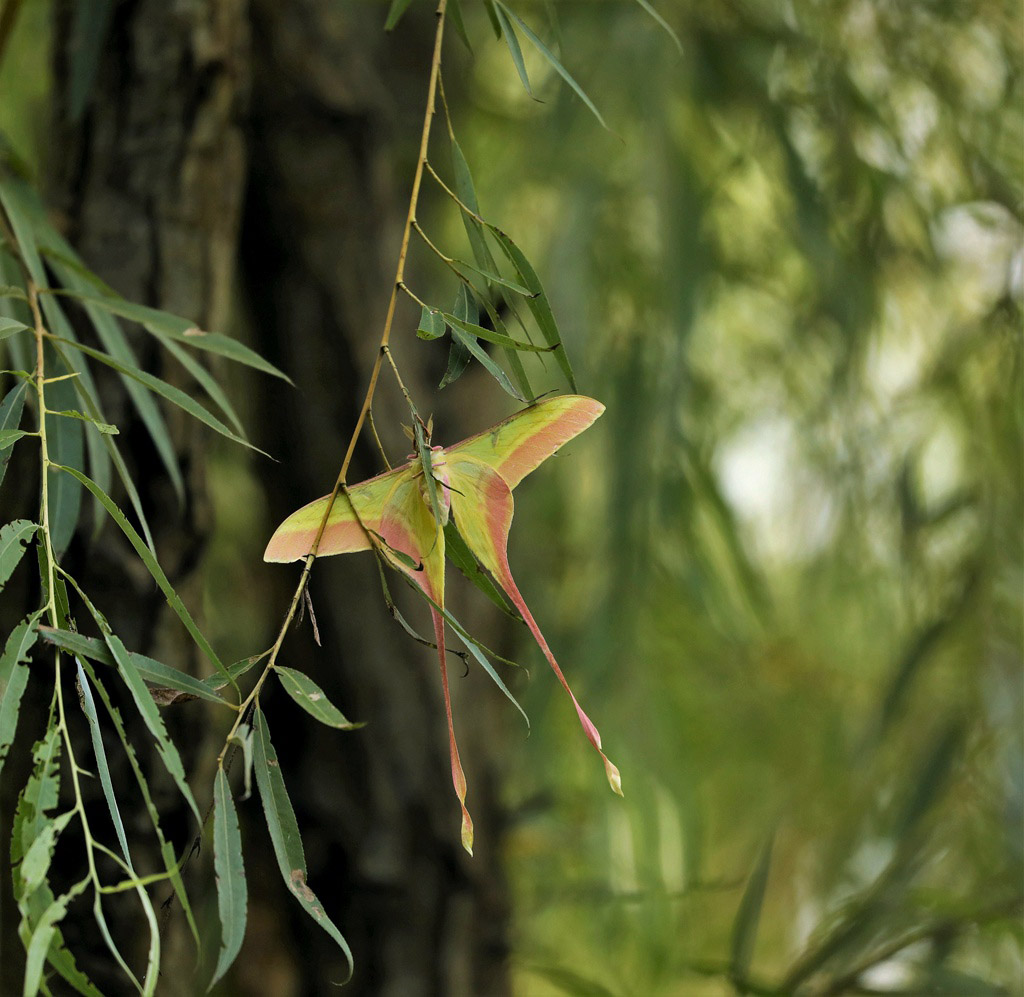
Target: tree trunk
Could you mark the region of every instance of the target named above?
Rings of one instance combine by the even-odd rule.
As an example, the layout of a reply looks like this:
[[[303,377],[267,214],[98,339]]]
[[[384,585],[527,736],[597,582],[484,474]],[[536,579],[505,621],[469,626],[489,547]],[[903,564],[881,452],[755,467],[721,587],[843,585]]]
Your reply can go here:
[[[89,110],[80,123],[59,107],[60,160],[54,185],[71,240],[98,274],[126,296],[193,318],[205,328],[224,329],[237,286],[243,287],[257,348],[294,378],[299,391],[259,381],[259,425],[249,427],[256,442],[282,462],[258,467],[275,518],[329,489],[361,399],[387,302],[426,88],[431,19],[410,19],[398,43],[381,35],[382,11],[375,5],[338,5],[335,0],[139,2],[117,5]],[[439,680],[429,652],[406,638],[385,613],[370,556],[317,564],[311,585],[323,648],[314,647],[307,626],[288,640],[282,662],[309,671],[349,716],[370,724],[356,735],[320,728],[269,684],[262,700],[305,841],[310,883],[352,945],[357,967],[350,994],[505,994],[507,900],[495,846],[500,830],[490,743],[484,738],[490,707],[457,710],[479,846],[472,861],[460,849],[458,808],[451,789]],[[233,976],[237,993],[325,993],[345,972],[340,954],[294,902],[280,881],[256,797],[240,805],[250,895],[249,934]],[[207,432],[185,417],[170,422],[189,490],[181,508],[143,433],[124,434],[164,567],[186,602],[199,605],[201,555],[212,525],[205,477]],[[129,646],[180,667],[199,667],[194,650],[148,579],[126,570],[127,554],[108,528],[99,549],[70,551],[88,563],[88,579]],[[212,762],[223,736],[222,720],[212,730],[197,703],[165,710],[202,804],[209,796]],[[162,992],[194,994],[187,934],[173,915]],[[268,632],[277,626],[299,572],[253,565],[252,575],[274,590],[252,594],[266,607]],[[393,455],[406,445],[395,440],[402,409],[385,390],[377,412]],[[58,17],[57,85],[67,79],[69,3]],[[190,888],[213,890],[208,856],[190,870]],[[438,381],[409,355],[400,358],[413,386]],[[113,381],[105,404],[113,415],[124,406]],[[179,849],[192,832],[179,816]]]

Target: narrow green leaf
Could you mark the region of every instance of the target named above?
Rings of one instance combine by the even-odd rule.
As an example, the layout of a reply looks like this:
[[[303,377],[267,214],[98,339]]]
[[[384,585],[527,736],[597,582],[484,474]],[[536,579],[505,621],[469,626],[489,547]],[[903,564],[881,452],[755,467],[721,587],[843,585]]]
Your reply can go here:
[[[132,378],[179,407],[220,434],[265,456],[270,456],[238,435],[183,391],[156,377],[100,351],[66,339],[60,338],[57,341],[65,344]]]
[[[104,638],[115,659],[120,673],[131,694],[141,716],[154,739],[163,764],[173,779],[201,825],[202,818],[186,778],[183,765],[176,747],[168,735],[161,716],[154,700],[120,639],[106,628],[105,623],[97,618],[97,623],[103,628]]]
[[[470,353],[476,358],[495,379],[504,390],[519,401],[525,402],[526,400],[522,393],[512,384],[507,375],[478,344],[472,335],[453,325],[452,330],[453,337]]]
[[[334,728],[344,730],[354,730],[363,727],[365,723],[354,723],[349,721],[329,700],[321,688],[307,675],[299,671],[277,665],[274,669],[280,680],[282,685],[294,701],[321,723]]]
[[[400,577],[422,598],[441,614],[471,655],[478,661],[492,680],[521,714],[529,730],[530,724],[528,716],[500,677],[487,657],[488,653],[497,658],[500,657],[477,640],[457,621],[447,609],[443,608],[429,596],[404,573],[400,573]],[[508,664],[514,665],[517,663],[501,658]]]
[[[246,437],[245,430],[235,409],[224,391],[216,380],[206,369],[175,341],[168,339],[163,343],[165,348],[198,383],[221,410],[240,436]]]
[[[0,591],[9,578],[25,553],[26,545],[38,529],[37,524],[24,519],[12,521],[0,529]]]
[[[472,52],[472,46],[465,25],[462,13],[460,0],[449,0],[447,7],[449,18],[456,32],[466,47],[469,52]]]
[[[757,932],[766,892],[774,841],[774,830],[761,849],[758,859],[749,877],[741,899],[732,930],[730,957],[730,976],[734,981],[747,978],[756,941]]]
[[[392,0],[384,26],[384,30],[389,32],[394,29],[413,0]]]
[[[494,0],[484,0],[484,7],[492,26],[496,38],[500,39],[502,35],[501,26],[496,14]]]
[[[453,617],[449,611],[445,610],[444,615],[446,620],[452,627],[454,633],[485,671],[491,679],[522,716],[529,731],[531,726],[529,718],[525,711],[503,681],[489,660],[485,652],[484,646],[474,639],[462,625]]]
[[[461,260],[454,260],[453,265],[457,268],[463,268],[473,272],[489,281],[527,297],[533,296],[533,292],[520,284],[503,277],[496,273],[473,265]]]
[[[168,474],[179,500],[184,501],[184,485],[175,449],[163,416],[156,401],[148,390],[132,378],[122,374],[120,378],[153,443],[157,453]],[[115,358],[134,367],[138,366],[135,356],[116,318],[104,310],[92,305],[84,304],[85,310],[104,349]],[[72,249],[61,240],[60,248],[72,255],[70,259],[64,256],[54,265],[58,276],[67,287],[76,290],[91,288],[90,275],[75,257]],[[53,233],[54,241],[60,237]]]
[[[464,206],[479,216],[479,207],[470,169],[458,142],[452,137],[451,142],[452,164],[457,196]],[[484,232],[479,220],[462,210],[463,221],[475,259],[479,267],[490,272],[497,272],[498,268],[484,237]],[[452,382],[462,373],[468,361],[467,350],[453,338],[448,370],[441,384],[441,388]],[[506,356],[520,390],[526,398],[531,399],[535,396],[520,358],[515,350],[506,350]],[[480,314],[470,307],[469,296],[464,287],[460,287],[461,297],[457,299],[454,314],[465,321],[477,322]],[[499,286],[499,293],[510,311],[518,317],[514,302],[503,287]],[[487,307],[493,322],[497,317],[495,310]],[[464,300],[468,304],[464,313],[458,304]]]
[[[473,212],[479,216],[480,211],[470,168],[458,142],[453,136],[450,140],[455,191],[460,201]],[[490,252],[487,247],[479,221],[466,213],[462,212],[463,221],[474,256],[480,266],[488,266],[491,259]]]
[[[445,323],[439,312],[423,306],[421,310],[421,317],[416,332],[418,337],[425,340],[433,340],[441,337],[445,334],[446,328]]]
[[[89,680],[101,698],[127,757],[159,844],[164,866],[187,921],[198,950],[202,948],[199,932],[180,874],[180,864],[176,859],[173,847],[165,840],[158,813],[134,748],[128,738],[121,716],[88,659],[84,659],[79,662],[86,672]]]
[[[0,405],[0,430],[7,431],[15,429],[20,425],[25,400],[28,389],[28,382],[20,381],[5,395]],[[0,447],[0,482],[2,482],[13,451],[12,446]]]
[[[101,785],[122,854],[129,871],[134,872],[126,834],[112,782],[106,752],[103,741],[93,693],[81,661],[76,658],[78,682],[81,693],[80,703],[89,725],[95,760]]]
[[[459,378],[471,360],[471,354],[461,342],[453,336],[450,340],[450,345],[448,367],[439,387],[443,388]],[[475,301],[470,295],[465,285],[460,284],[452,310],[455,315],[465,321],[479,321],[479,316]]]
[[[449,313],[442,312],[443,319],[450,325],[458,327],[461,331],[469,335],[518,352],[534,352],[539,353],[552,352],[555,347],[547,346],[539,346],[517,340],[479,325],[462,321]]]
[[[28,296],[22,288],[12,285],[4,284],[0,286],[0,298],[14,298],[26,303],[28,302]]]
[[[214,866],[217,886],[218,909],[221,926],[221,944],[216,968],[208,989],[220,980],[234,962],[244,940],[247,918],[247,889],[241,838],[238,819],[227,775],[222,768],[218,768],[214,783],[213,823]]]
[[[155,546],[149,526],[135,483],[114,440],[107,434],[95,434],[101,442],[124,487],[142,529],[147,546],[155,554]],[[75,387],[81,401],[93,419],[99,419],[101,414],[99,407],[81,380],[75,380]],[[102,481],[96,478],[97,485],[104,491],[109,491]],[[90,468],[95,472],[99,466],[93,458]],[[175,473],[181,476],[175,464]],[[95,498],[97,509],[101,504]],[[102,517],[97,516],[97,522]]]
[[[39,919],[33,931],[27,951],[23,990],[23,997],[35,997],[42,984],[42,972],[57,934],[56,925],[65,917],[68,907],[73,899],[84,891],[90,882],[88,875],[48,906]]]
[[[111,435],[117,435],[119,431],[116,425],[100,422],[74,409],[57,411],[51,409],[47,414],[68,418],[73,418],[93,425],[99,432]]]
[[[446,541],[445,552],[447,560],[451,563],[490,600],[511,618],[521,622],[522,618],[510,605],[499,588],[494,583],[489,574],[483,569],[459,532],[453,518],[444,527]]]
[[[243,771],[244,793],[240,799],[244,801],[249,799],[251,795],[251,784],[253,760],[252,745],[252,728],[243,722],[229,739],[229,743],[237,745],[243,752]]]
[[[102,905],[102,894],[96,891],[93,902],[93,916],[108,949],[122,970],[129,979],[136,990],[148,997],[153,993],[153,989],[139,984],[137,977],[128,965],[116,944],[107,924]],[[148,896],[140,885],[136,891],[146,898],[148,907],[146,911],[147,917],[152,909],[152,904],[148,902]],[[159,930],[154,938],[151,924],[151,952],[154,941],[159,952]]]
[[[635,0],[635,2],[657,22],[673,40],[680,54],[684,54],[683,46],[676,32],[648,0]]]
[[[48,220],[46,209],[35,190],[23,180],[9,175],[0,177],[0,200],[14,231],[20,257],[36,284],[43,289],[49,288],[49,277],[41,257],[42,243],[51,237],[53,230]],[[109,490],[110,463],[102,434],[90,430],[85,433],[92,476],[104,490]],[[78,338],[56,300],[50,293],[41,297],[42,310],[50,332],[74,341]],[[77,373],[83,389],[94,399],[99,397],[92,372],[82,358],[74,357],[67,365],[67,371]],[[84,467],[84,463],[70,453],[59,456],[51,452],[51,457],[60,461]],[[65,498],[70,501],[80,497],[80,490],[73,487],[73,483],[64,483],[72,486]],[[63,522],[77,521],[77,509],[72,510],[69,505]],[[52,371],[51,344],[47,344],[46,370]],[[66,399],[63,403],[58,400],[58,407],[71,408],[74,400]],[[105,422],[97,402],[93,417]]]
[[[351,978],[353,967],[351,951],[344,937],[327,915],[320,902],[307,884],[307,871],[302,843],[293,809],[288,796],[280,766],[262,711],[257,707],[254,717],[254,768],[268,829],[281,874],[285,884],[303,908],[338,945],[348,963],[348,973],[345,982]]]
[[[137,652],[127,652],[133,665],[145,681],[155,686],[174,689],[180,692],[222,705],[230,705],[205,681]],[[103,641],[71,631],[40,627],[39,634],[45,640],[67,651],[115,668],[116,662],[112,654]],[[222,687],[227,684],[226,678],[217,675]]]
[[[228,666],[225,673],[212,675],[202,680],[203,684],[211,691],[215,692],[220,690],[229,684],[229,680],[236,680],[247,672],[258,663],[267,657],[270,650],[242,659]]]
[[[31,431],[21,430],[6,430],[0,429],[0,448],[10,448],[19,439],[27,435],[38,435]]]
[[[44,610],[39,610],[16,625],[7,639],[3,653],[0,657],[0,771],[15,737],[21,701],[29,679],[28,655],[37,637],[37,620]]]
[[[1,341],[21,331],[31,331],[31,327],[16,319],[8,317],[0,316],[0,341]]]
[[[55,556],[59,559],[69,545],[77,527],[82,505],[82,489],[77,482],[65,475],[57,474],[51,467],[48,471],[50,540]],[[83,428],[79,422],[60,418],[48,411],[45,420],[49,457],[52,462],[85,470],[85,452]],[[46,401],[48,409],[59,410],[70,409],[75,405],[76,391],[71,381],[66,380],[46,385]],[[47,370],[52,369],[51,364],[58,364],[52,349],[46,349]]]
[[[529,80],[519,41],[503,7],[500,3],[495,3],[492,8],[505,40],[515,67],[526,91],[531,98],[538,99],[534,93]]]
[[[471,358],[470,352],[463,344],[453,337],[451,342],[447,367],[444,375],[438,386],[440,390],[457,380],[465,370],[469,363]]]
[[[603,127],[608,128],[606,122],[589,97],[556,57],[541,40],[519,16],[500,0],[494,0],[496,9],[499,13],[503,13],[521,29],[523,33],[555,70],[568,84],[592,112]]]
[[[132,545],[165,596],[169,604],[186,628],[199,648],[219,671],[226,676],[237,694],[239,690],[236,683],[228,674],[224,665],[196,624],[164,573],[155,557],[115,503],[87,476],[71,468],[62,467],[58,469],[77,478],[91,493],[95,495]]]
[[[120,297],[65,291],[69,295],[88,304],[93,304],[131,321],[137,322],[159,339],[169,338],[185,345],[219,355],[292,383],[289,377],[250,348],[237,340],[219,333],[203,331],[190,321],[160,310],[128,301]]]
[[[436,649],[436,644],[419,633],[411,626],[397,607],[391,594],[384,570],[384,560],[378,553],[377,562],[378,571],[382,587],[382,591],[388,611],[410,638],[427,647]]]
[[[576,381],[549,302],[539,278],[534,269],[520,249],[504,232],[492,226],[490,229],[500,247],[514,267],[519,278],[531,292],[532,296],[527,299],[527,304],[545,341],[550,346],[571,390],[577,391]]]

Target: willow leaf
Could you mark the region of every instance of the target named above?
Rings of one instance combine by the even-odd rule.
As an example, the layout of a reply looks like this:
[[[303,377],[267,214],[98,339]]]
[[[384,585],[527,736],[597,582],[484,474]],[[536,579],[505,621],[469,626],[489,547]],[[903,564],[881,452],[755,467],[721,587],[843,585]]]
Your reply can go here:
[[[15,737],[21,701],[29,679],[28,655],[37,637],[36,623],[43,610],[39,610],[15,626],[6,642],[3,653],[0,657],[0,771]]]
[[[254,765],[257,783],[272,843],[282,877],[289,890],[308,914],[338,945],[348,964],[348,973],[345,982],[351,978],[353,967],[351,951],[344,937],[325,912],[323,906],[307,884],[307,870],[302,843],[294,812],[285,785],[280,765],[262,711],[257,707],[253,723]]]
[[[233,431],[187,394],[174,386],[138,368],[117,359],[103,352],[60,337],[57,341],[65,344],[132,378],[179,407],[220,434],[265,456],[269,456]]]
[[[0,528],[0,591],[9,578],[25,553],[26,545],[38,528],[37,524],[22,519],[13,521]]]
[[[661,14],[657,11],[649,0],[635,0],[636,3],[652,18],[661,26],[674,42],[680,54],[684,54],[683,46],[678,35]]]
[[[490,230],[498,244],[515,269],[521,281],[531,292],[531,296],[527,298],[527,304],[545,341],[550,346],[571,390],[575,392],[577,388],[574,374],[566,352],[547,296],[536,272],[520,249],[504,232],[492,226]]]
[[[412,0],[392,0],[387,16],[384,27],[384,31],[391,31],[396,27],[404,13],[411,4]]]
[[[525,402],[526,398],[512,383],[505,372],[479,345],[473,335],[465,332],[456,325],[452,325],[452,336],[474,357],[483,365],[505,391],[518,400]]]
[[[81,692],[81,708],[88,721],[98,775],[111,819],[122,854],[129,871],[134,872],[126,835],[111,777],[94,698],[87,676],[81,662],[76,659],[78,681]]]
[[[27,382],[19,380],[4,397],[0,405],[0,430],[8,430],[15,429],[20,425],[28,386]],[[0,448],[0,482],[2,482],[13,451],[12,446]]]
[[[180,502],[184,497],[184,486],[174,446],[162,414],[149,391],[129,376],[122,374],[121,380],[153,443],[160,460],[167,472]],[[93,305],[83,302],[87,314],[103,347],[111,356],[133,367],[137,367],[136,358],[117,320],[107,312]],[[55,265],[56,272],[66,287],[76,290],[82,290],[88,286],[88,279],[62,258]],[[65,245],[60,247],[73,254],[70,246]]]
[[[532,352],[541,353],[550,352],[557,347],[545,346],[540,346],[516,340],[499,332],[493,331],[479,325],[462,321],[452,314],[442,312],[442,317],[451,326],[456,326],[463,332],[469,335],[518,352]]]
[[[165,870],[184,913],[197,949],[201,949],[201,940],[196,922],[180,874],[180,868],[171,844],[165,839],[155,804],[133,746],[129,740],[120,714],[89,661],[86,659],[80,662],[104,704],[127,757],[159,844]]]
[[[48,472],[50,541],[55,555],[58,559],[68,547],[76,529],[81,511],[82,495],[81,486],[71,478],[57,473],[51,468]],[[85,469],[85,454],[83,427],[79,422],[61,418],[48,411],[45,421],[49,458],[56,464],[66,465],[81,470]],[[56,410],[69,409],[75,405],[76,393],[73,384],[66,380],[46,385],[46,407]],[[47,366],[56,361],[55,355],[48,349]]]
[[[210,988],[227,972],[237,956],[244,939],[247,919],[247,887],[238,817],[232,796],[228,778],[223,768],[218,768],[214,783],[213,822],[214,866],[217,886],[218,911],[221,925],[220,952]]]
[[[763,846],[745,887],[732,929],[730,960],[730,977],[735,980],[745,979],[749,971],[768,882],[774,839],[774,831]]]
[[[224,665],[195,623],[181,599],[167,578],[154,555],[114,502],[87,476],[72,468],[60,467],[58,469],[74,476],[98,499],[132,545],[167,599],[168,603],[184,625],[197,645],[217,669],[226,676],[237,694],[238,686],[227,672]]]
[[[334,728],[344,730],[354,730],[363,727],[365,723],[355,723],[348,720],[329,700],[321,688],[308,675],[296,670],[277,665],[274,669],[280,680],[282,685],[294,701],[321,723]]]
[[[31,331],[31,327],[16,319],[8,317],[0,316],[0,341],[23,331]]]
[[[130,658],[126,649],[118,637],[104,627],[104,638],[116,661],[120,673],[131,694],[139,713],[156,742],[158,752],[164,765],[192,810],[198,822],[202,825],[202,817],[187,781],[179,753],[169,736],[153,697]]]
[[[495,0],[495,7],[499,14],[503,13],[509,19],[514,22],[552,67],[566,82],[592,112],[603,127],[608,128],[607,123],[591,100],[558,59],[543,42],[518,15],[500,0]]]
[[[228,704],[208,683],[180,670],[137,652],[128,651],[128,655],[133,665],[145,681],[156,686],[173,689],[223,706]],[[109,666],[116,667],[116,662],[111,652],[102,640],[88,637],[73,631],[43,627],[39,627],[39,634],[43,639],[73,654],[80,655]],[[223,686],[226,682],[223,676],[217,676]]]
[[[495,3],[492,9],[510,53],[513,63],[527,93],[534,100],[538,100],[530,84],[521,48],[513,27],[508,19],[506,10],[501,3]]]
[[[42,983],[42,972],[57,934],[57,925],[65,917],[68,907],[73,899],[84,891],[91,881],[88,875],[60,897],[52,901],[39,918],[32,932],[31,938],[27,949],[23,988],[23,997],[34,997],[38,992]]]
[[[250,348],[237,340],[219,333],[209,332],[200,329],[192,322],[164,311],[128,301],[118,296],[103,295],[66,291],[71,296],[87,304],[95,305],[123,318],[136,322],[162,342],[169,338],[191,347],[219,355],[292,383],[289,377]]]

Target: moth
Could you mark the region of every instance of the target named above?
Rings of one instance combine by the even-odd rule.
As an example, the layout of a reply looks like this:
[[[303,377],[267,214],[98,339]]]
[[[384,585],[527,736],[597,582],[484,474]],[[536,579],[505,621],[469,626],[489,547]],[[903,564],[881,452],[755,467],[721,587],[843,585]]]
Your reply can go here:
[[[620,772],[603,752],[600,734],[577,700],[511,574],[507,557],[507,541],[513,515],[513,489],[561,446],[588,428],[605,410],[601,403],[585,396],[561,395],[538,403],[451,447],[431,446],[421,437],[419,451],[401,466],[353,486],[335,498],[318,551],[320,556],[376,549],[391,564],[408,575],[430,599],[447,719],[453,784],[462,809],[462,844],[472,854],[473,824],[465,803],[466,783],[455,738],[448,682],[443,611],[445,592],[445,525],[451,515],[464,541],[514,604],[573,704],[586,735],[602,758],[611,788],[621,796]],[[328,495],[294,512],[275,530],[263,557],[268,562],[291,562],[308,556],[329,501]]]

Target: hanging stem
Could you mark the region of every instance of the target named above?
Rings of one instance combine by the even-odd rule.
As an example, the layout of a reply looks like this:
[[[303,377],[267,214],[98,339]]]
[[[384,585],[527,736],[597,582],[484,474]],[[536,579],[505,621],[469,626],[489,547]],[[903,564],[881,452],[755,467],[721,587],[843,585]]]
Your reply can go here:
[[[386,358],[397,377],[398,373],[389,348],[398,294],[404,283],[405,268],[411,234],[414,225],[423,175],[426,164],[432,124],[435,114],[447,0],[439,0],[436,12],[437,22],[422,132],[408,209],[386,316],[365,396],[346,449],[342,463],[315,538],[305,561],[299,581],[265,666],[253,689],[242,703],[218,759],[218,765],[222,767],[232,739],[242,723],[247,722],[257,702],[262,687],[275,664],[285,637],[296,615],[333,506],[341,491],[345,493],[343,500],[352,504],[345,488],[349,468],[359,435],[370,414],[383,363]],[[399,377],[398,382],[408,401],[410,397]]]

